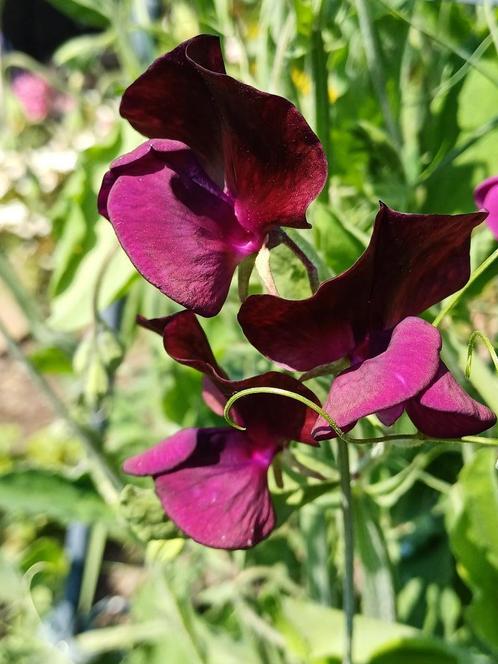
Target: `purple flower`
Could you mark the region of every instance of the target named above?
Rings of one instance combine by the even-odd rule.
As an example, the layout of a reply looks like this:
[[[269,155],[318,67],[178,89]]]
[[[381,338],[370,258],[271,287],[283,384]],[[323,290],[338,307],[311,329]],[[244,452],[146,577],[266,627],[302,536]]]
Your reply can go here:
[[[498,240],[498,176],[494,176],[487,179],[478,185],[474,192],[474,196],[477,206],[486,209],[489,213],[486,222],[497,240]]]
[[[275,526],[275,517],[267,482],[267,472],[276,454],[291,440],[316,445],[311,433],[317,415],[304,405],[277,395],[257,395],[240,399],[235,408],[235,419],[247,429],[243,432],[228,428],[194,428],[182,430],[143,453],[127,460],[124,465],[125,472],[136,475],[149,475],[153,477],[156,491],[167,514],[188,536],[205,545],[225,549],[249,548],[269,535]],[[217,414],[222,412],[227,399],[237,391],[255,386],[273,386],[297,392],[318,403],[316,396],[298,381],[284,374],[273,372],[238,381],[230,380],[216,362],[206,337],[194,314],[185,311],[166,318],[149,320],[141,319],[141,324],[163,335],[164,346],[168,354],[176,360],[205,374],[205,400]]]
[[[151,139],[129,154],[116,160],[104,178],[99,197],[99,212],[110,220],[124,249],[140,273],[172,299],[204,316],[215,316],[225,300],[235,268],[249,255],[259,250],[268,231],[275,226],[309,227],[305,217],[306,208],[322,189],[326,176],[326,160],[318,139],[296,108],[285,99],[259,91],[226,75],[218,38],[200,34],[155,61],[124,93],[120,111],[133,127]]]
[[[325,408],[341,427],[348,430],[363,416],[376,412],[385,425],[391,425],[405,410],[421,432],[434,437],[454,437],[478,433],[493,425],[496,419],[491,411],[475,401],[461,389],[439,358],[441,340],[438,330],[415,316],[462,287],[469,278],[469,248],[471,231],[487,216],[482,212],[455,216],[401,214],[381,204],[369,246],[352,268],[321,286],[315,295],[303,301],[289,301],[271,295],[251,296],[243,305],[239,314],[239,321],[252,344],[267,356],[294,369],[305,371],[348,355],[352,365],[334,380]],[[318,421],[314,433],[319,440],[334,434],[323,421]]]

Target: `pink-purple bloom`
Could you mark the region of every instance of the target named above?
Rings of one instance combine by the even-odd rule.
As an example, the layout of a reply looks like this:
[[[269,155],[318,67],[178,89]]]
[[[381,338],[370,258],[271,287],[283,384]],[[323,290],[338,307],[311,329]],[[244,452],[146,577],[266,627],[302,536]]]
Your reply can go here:
[[[139,272],[173,300],[204,316],[212,316],[219,312],[226,298],[234,271],[246,257],[260,249],[269,230],[277,226],[307,228],[306,209],[323,188],[327,169],[325,156],[319,141],[295,106],[281,97],[265,93],[240,82],[226,74],[218,37],[201,35],[183,43],[154,62],[124,93],[120,111],[133,127],[150,139],[130,153],[117,159],[105,176],[99,196],[99,211],[112,223],[121,244]]]
[[[474,192],[474,197],[477,205],[481,208],[485,209],[489,212],[486,222],[491,231],[498,241],[498,176],[494,176],[487,179],[478,185]]]
[[[267,482],[267,472],[275,456],[292,440],[315,445],[312,430],[317,415],[304,405],[277,395],[247,396],[235,405],[235,420],[247,430],[239,431],[229,428],[191,428],[180,431],[147,451],[127,460],[123,466],[126,473],[152,476],[157,494],[167,515],[190,537],[207,546],[228,549],[248,548],[268,536],[275,526],[275,515]],[[239,381],[230,380],[214,358],[208,341],[194,314],[185,310],[166,318],[140,321],[142,325],[162,334],[165,349],[172,358],[203,373],[205,377],[205,399],[212,409],[219,414],[230,396],[243,389],[259,386],[277,387],[296,392],[318,403],[316,396],[300,382],[288,375],[272,372]]]
[[[309,370],[348,355],[352,365],[333,381],[325,409],[341,428],[348,430],[362,417],[375,412],[386,425],[392,425],[405,410],[421,432],[434,437],[454,437],[478,433],[492,426],[496,420],[494,414],[463,391],[440,359],[441,339],[438,330],[416,316],[462,287],[470,277],[469,247],[471,231],[487,216],[482,212],[460,215],[423,215],[398,213],[381,204],[369,246],[351,269],[335,278],[323,283],[315,295],[303,301],[291,301],[270,295],[252,296],[242,305],[239,320],[246,335],[253,345],[270,358],[296,370]],[[327,424],[319,419],[314,430],[317,440],[335,435]]]

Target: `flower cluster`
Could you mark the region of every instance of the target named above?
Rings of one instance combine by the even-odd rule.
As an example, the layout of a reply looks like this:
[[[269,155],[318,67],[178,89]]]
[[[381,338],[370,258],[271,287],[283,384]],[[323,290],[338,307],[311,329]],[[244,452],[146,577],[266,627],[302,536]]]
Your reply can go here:
[[[308,228],[305,211],[320,192],[326,179],[326,160],[318,139],[295,107],[285,99],[256,90],[226,75],[218,38],[203,35],[187,41],[154,62],[124,93],[120,114],[149,139],[132,152],[117,159],[104,178],[99,197],[99,210],[112,224],[122,246],[139,272],[160,290],[187,309],[166,318],[138,322],[162,336],[165,350],[175,361],[192,367],[204,375],[203,397],[214,412],[221,415],[228,399],[241,390],[256,387],[280,388],[294,393],[319,406],[319,400],[302,382],[286,373],[273,371],[242,380],[231,380],[218,364],[195,314],[216,316],[225,302],[235,268],[263,247],[269,232],[281,227]],[[441,337],[437,328],[417,316],[462,287],[469,279],[470,232],[487,217],[483,211],[460,215],[401,214],[381,203],[367,250],[349,270],[326,282],[308,299],[293,302],[274,295],[254,295],[243,301],[238,318],[247,339],[264,355],[290,370],[307,371],[346,357],[350,366],[334,379],[323,410],[346,432],[364,416],[375,413],[384,425],[390,426],[405,412],[420,432],[434,438],[452,438],[478,433],[495,424],[495,414],[465,393],[440,358]],[[292,441],[312,445],[336,435],[327,422],[307,405],[276,394],[252,395],[237,402],[235,420],[245,429],[211,428],[184,430],[124,463],[126,473],[151,476],[165,512],[186,534],[205,545],[230,549],[250,547],[270,534],[276,523],[266,474],[275,456]]]

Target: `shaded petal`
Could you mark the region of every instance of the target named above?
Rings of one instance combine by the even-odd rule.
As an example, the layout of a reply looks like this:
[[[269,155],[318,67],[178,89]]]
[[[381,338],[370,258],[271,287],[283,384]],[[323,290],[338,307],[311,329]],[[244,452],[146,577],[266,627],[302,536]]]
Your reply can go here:
[[[162,456],[168,456],[162,471],[153,473],[156,491],[167,515],[191,538],[204,545],[224,549],[242,549],[251,547],[269,535],[275,524],[275,517],[267,484],[267,471],[276,450],[272,448],[254,449],[247,434],[227,429],[192,429],[180,432],[141,456],[151,455],[157,447],[154,459],[158,468],[162,465],[156,461]],[[140,464],[136,457],[125,463],[124,470],[135,474],[133,468],[155,466],[147,461]],[[171,466],[171,457],[182,458],[182,463]],[[172,445],[176,446],[174,453],[170,454],[167,449]],[[183,444],[184,452],[179,452]]]
[[[216,315],[226,298],[235,268],[245,256],[261,246],[262,238],[249,237],[236,221],[232,207],[224,195],[204,174],[191,151],[180,143],[169,141],[151,141],[115,161],[105,179],[99,197],[99,209],[111,222],[123,248],[139,272],[150,282],[175,301],[206,316]]]
[[[312,297],[298,302],[267,295],[250,296],[243,304],[239,313],[239,321],[249,341],[265,355],[294,369],[309,370],[319,365],[331,362],[348,353],[370,333],[393,328],[403,318],[416,315],[458,290],[467,282],[470,273],[469,252],[471,231],[486,217],[485,211],[462,215],[424,215],[399,213],[381,204],[369,245],[364,253],[348,271],[324,283]]]
[[[214,358],[207,338],[195,315],[189,311],[183,311],[164,318],[148,320],[139,318],[140,324],[162,334],[164,346],[167,353],[178,362],[194,368],[209,377],[211,396],[214,388],[216,392],[215,399],[216,403],[207,402],[215,412],[219,412],[222,396],[226,400],[238,391],[254,387],[276,387],[297,393],[319,404],[319,400],[313,392],[295,378],[279,372],[271,372],[241,380],[230,380]],[[237,422],[243,423],[255,439],[284,441],[293,440],[315,444],[311,432],[317,414],[306,406],[287,397],[265,394],[243,397],[234,408]]]
[[[350,368],[335,378],[323,409],[343,428],[349,427],[362,417],[399,405],[415,395],[428,385],[434,376],[439,366],[439,353],[441,346],[441,338],[437,329],[421,319],[410,317],[402,321],[394,330],[387,349],[382,353]],[[315,438],[320,439],[327,438],[335,435],[326,422],[321,418],[317,421],[314,431]]]
[[[194,313],[190,311],[182,311],[169,316],[153,319],[146,319],[140,316],[136,320],[141,326],[152,330],[162,336],[165,350],[175,361],[195,369],[206,375],[218,378],[227,378],[226,374],[216,361],[206,335]]]
[[[496,417],[492,411],[469,396],[457,382],[444,364],[441,361],[438,370],[430,385],[418,395],[407,403],[406,410],[410,418],[420,431],[426,435],[438,438],[457,438],[462,436],[478,434],[494,425],[496,421]]]
[[[263,231],[274,225],[283,225],[306,228],[305,211],[324,186],[327,170],[326,159],[318,139],[294,105],[281,97],[261,92],[226,75],[218,38],[206,35],[200,35],[180,45],[173,51],[156,60],[146,72],[125,91],[120,111],[138,131],[150,137],[172,138],[185,142],[199,155],[206,170],[214,180],[221,184],[219,163],[223,163],[226,187],[234,201],[236,214],[240,223],[249,231]]]
[[[222,135],[219,115],[214,107],[212,96],[200,73],[191,65],[186,56],[186,48],[192,40],[181,44],[169,53],[155,60],[145,72],[127,88],[122,98],[120,112],[138,132],[150,138],[169,138],[181,141],[193,149],[200,158],[206,171],[221,186],[224,180]],[[214,71],[225,73],[218,37],[204,35],[202,39],[205,64]]]
[[[399,418],[403,413],[405,409],[405,402],[396,405],[376,412],[377,416],[384,426],[392,426]]]
[[[487,224],[497,239],[498,239],[498,176],[490,177],[475,188],[474,197],[477,205],[488,210],[489,214],[486,220]]]

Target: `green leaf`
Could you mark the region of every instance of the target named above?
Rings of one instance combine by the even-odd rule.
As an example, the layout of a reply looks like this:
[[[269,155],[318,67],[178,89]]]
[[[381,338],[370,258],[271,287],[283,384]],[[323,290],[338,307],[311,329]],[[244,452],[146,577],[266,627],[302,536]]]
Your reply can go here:
[[[461,577],[473,592],[473,599],[466,613],[466,618],[477,635],[498,653],[498,634],[496,628],[496,617],[498,613],[498,595],[496,591],[498,587],[498,475],[495,467],[496,461],[496,452],[488,449],[480,449],[465,466],[460,474],[458,482],[451,491],[447,522],[451,547],[457,560],[457,569]]]
[[[30,470],[17,470],[0,475],[0,508],[10,513],[15,512],[28,515],[37,515],[42,514],[47,517],[63,524],[76,520],[91,523],[101,520],[113,525],[115,519],[112,512],[95,492],[89,483],[84,480],[75,481],[49,472]]]
[[[50,3],[60,11],[78,23],[98,28],[107,27],[110,23],[109,19],[110,9],[108,0],[49,0]]]
[[[354,235],[352,231],[344,226],[331,210],[323,205],[316,204],[313,209],[312,223],[316,247],[324,258],[327,265],[332,269],[335,274],[339,274],[351,266],[364,251],[365,247],[358,237]]]
[[[415,628],[397,623],[390,623],[358,615],[355,617],[354,664],[434,664],[469,664],[478,661],[469,653],[453,647],[435,639],[427,638]],[[290,650],[307,663],[342,662],[344,629],[344,615],[342,611],[295,599],[285,598],[282,603],[281,612],[277,618],[277,627],[283,634]]]
[[[300,510],[301,508],[323,496],[327,496],[327,502],[339,508],[340,501],[337,492],[338,482],[320,482],[322,483],[305,486],[292,490],[279,493],[273,493],[272,498],[277,517],[277,522],[278,526],[282,525],[292,514]]]
[[[364,492],[355,491],[353,495],[353,508],[356,549],[360,560],[362,571],[362,610],[364,614],[370,617],[382,619],[391,622],[395,620],[396,614],[396,602],[389,558],[386,543],[380,526],[376,507],[371,499]]]
[[[111,226],[103,222],[96,226],[96,245],[82,259],[69,286],[52,301],[52,310],[49,320],[49,325],[58,331],[71,331],[79,329],[89,324],[93,319],[93,298],[99,275],[106,265],[100,288],[99,308],[104,308],[116,299],[135,274],[135,269],[125,254],[119,249],[117,241]]]

